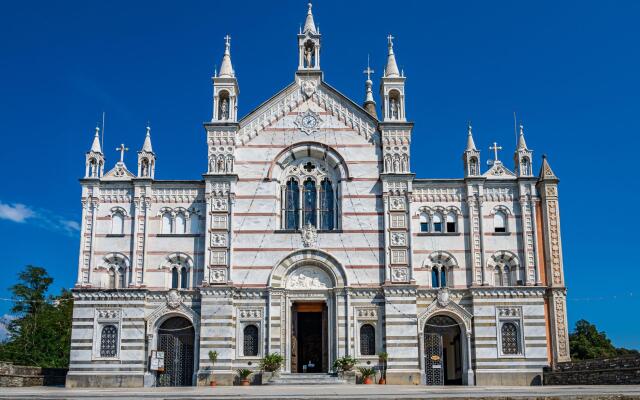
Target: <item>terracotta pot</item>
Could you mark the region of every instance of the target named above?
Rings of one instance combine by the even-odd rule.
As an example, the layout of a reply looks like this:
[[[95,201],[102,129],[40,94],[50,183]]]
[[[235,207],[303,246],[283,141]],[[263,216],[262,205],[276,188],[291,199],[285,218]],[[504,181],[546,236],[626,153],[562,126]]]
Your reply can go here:
[[[386,384],[386,379],[382,378],[380,378],[378,382],[378,384],[382,385]]]
[[[217,382],[215,380],[211,380],[209,385],[212,387],[213,387],[217,386]]]
[[[241,382],[241,386],[249,386],[250,384],[249,380],[247,379],[242,379]]]
[[[365,379],[364,377],[363,384],[373,384],[373,379],[370,377],[366,377]]]

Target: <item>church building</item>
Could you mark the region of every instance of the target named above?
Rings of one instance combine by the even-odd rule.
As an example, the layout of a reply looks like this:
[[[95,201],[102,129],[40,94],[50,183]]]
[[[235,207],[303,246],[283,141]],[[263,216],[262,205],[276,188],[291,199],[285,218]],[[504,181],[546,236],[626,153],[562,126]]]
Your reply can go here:
[[[461,175],[453,179],[417,178],[411,168],[411,141],[414,125],[405,111],[405,75],[398,69],[392,36],[387,37],[388,54],[377,97],[373,95],[372,71],[367,67],[364,100],[352,101],[326,82],[321,61],[322,38],[309,5],[304,25],[297,35],[299,57],[292,82],[245,116],[238,115],[239,83],[232,64],[230,39],[227,35],[220,70],[213,76],[212,117],[204,125],[202,154],[202,176],[192,180],[156,180],[157,161],[148,127],[133,170],[124,165],[125,145],[119,146],[119,160],[107,173],[98,128],[87,156],[82,188],[82,223],[73,320],[68,387],[123,387],[207,385],[213,372],[218,384],[232,384],[240,367],[258,371],[260,360],[270,352],[283,355],[282,373],[332,373],[335,360],[346,355],[356,358],[359,366],[379,366],[379,353],[387,352],[387,383],[427,385],[539,385],[543,368],[569,359],[569,353],[557,178],[544,156],[536,177],[532,150],[528,148],[521,125],[512,164],[500,161],[498,144],[490,146],[491,166],[484,171],[470,125],[461,135]],[[218,359],[212,369],[209,351],[217,351]]]

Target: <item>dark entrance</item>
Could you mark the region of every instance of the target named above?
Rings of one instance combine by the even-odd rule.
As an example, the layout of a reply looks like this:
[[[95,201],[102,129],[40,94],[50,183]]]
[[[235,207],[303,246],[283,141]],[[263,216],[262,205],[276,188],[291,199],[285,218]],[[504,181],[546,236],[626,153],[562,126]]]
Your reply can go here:
[[[424,332],[424,348],[426,383],[428,385],[462,385],[462,380],[461,344],[460,339],[461,333],[459,325],[450,317],[443,315],[439,315],[433,317],[426,322]]]
[[[193,377],[194,349],[194,329],[191,323],[187,319],[180,317],[172,317],[165,321],[160,327],[158,331],[158,351],[164,351],[164,371],[158,373],[157,386],[191,386]]]
[[[327,310],[326,305],[323,301],[322,303],[294,303],[292,311],[292,360],[291,371],[296,372],[319,373],[328,371],[327,321]]]

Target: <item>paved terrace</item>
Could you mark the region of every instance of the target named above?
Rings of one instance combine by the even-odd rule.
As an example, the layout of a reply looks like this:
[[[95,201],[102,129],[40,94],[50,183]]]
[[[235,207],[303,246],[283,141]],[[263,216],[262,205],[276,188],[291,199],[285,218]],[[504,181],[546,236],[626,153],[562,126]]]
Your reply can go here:
[[[0,388],[0,399],[119,399],[275,399],[360,399],[364,400],[381,399],[528,399],[542,400],[575,399],[587,400],[596,399],[640,399],[640,385],[610,386],[555,386],[533,387],[462,387],[428,388],[423,386],[365,385],[338,385],[334,386],[292,386],[208,387],[119,389],[68,389],[52,387],[22,388]]]

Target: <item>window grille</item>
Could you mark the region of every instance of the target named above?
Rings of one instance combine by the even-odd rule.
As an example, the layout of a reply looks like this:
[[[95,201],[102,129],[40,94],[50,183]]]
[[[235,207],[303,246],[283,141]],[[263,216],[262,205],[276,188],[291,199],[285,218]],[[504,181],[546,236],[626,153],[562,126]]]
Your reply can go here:
[[[258,345],[259,339],[258,328],[254,325],[247,325],[244,329],[244,336],[243,340],[244,340],[243,352],[244,356],[258,356]]]
[[[102,328],[101,336],[100,355],[102,357],[117,357],[117,349],[118,335],[117,328],[113,325],[107,325]]]
[[[363,324],[360,329],[360,354],[364,356],[375,355],[375,330],[373,326],[369,324]]]
[[[514,323],[510,322],[504,322],[501,329],[502,341],[502,350],[503,354],[508,355],[513,355],[519,353],[519,347],[518,328]]]

